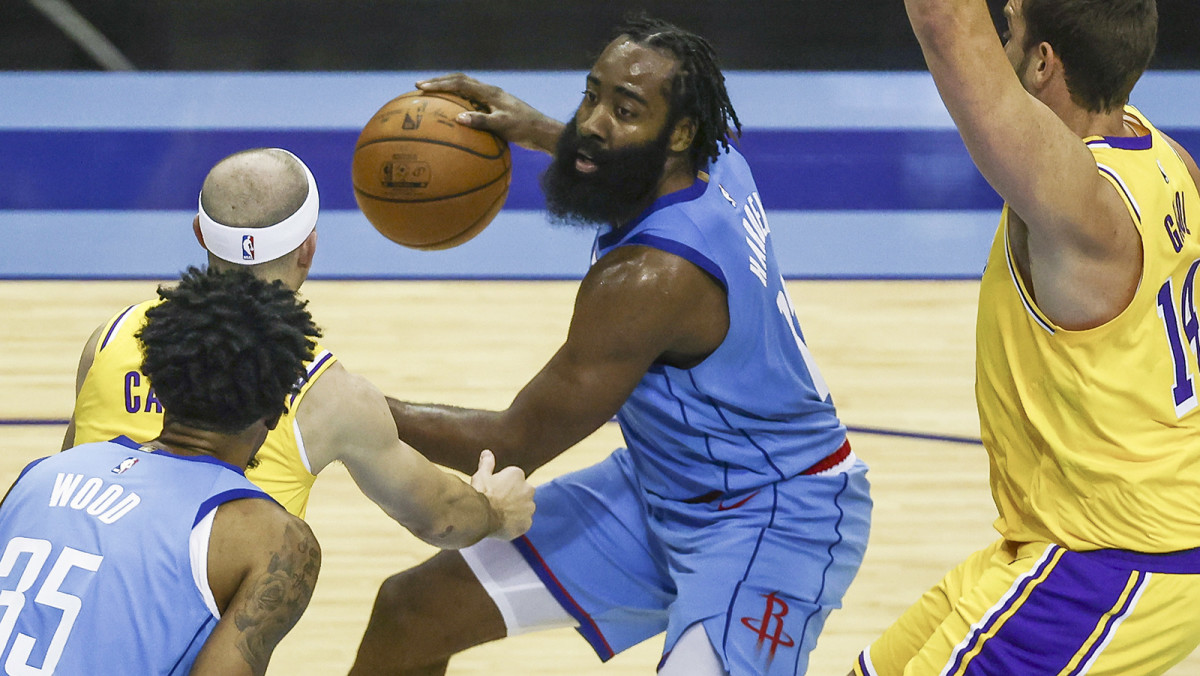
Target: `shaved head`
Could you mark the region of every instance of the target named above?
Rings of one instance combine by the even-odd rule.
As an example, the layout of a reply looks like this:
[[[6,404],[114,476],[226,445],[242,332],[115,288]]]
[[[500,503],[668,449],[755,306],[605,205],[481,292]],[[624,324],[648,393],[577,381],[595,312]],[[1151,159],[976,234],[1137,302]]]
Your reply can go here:
[[[293,156],[282,150],[271,148],[259,148],[233,154],[216,164],[205,179],[201,193],[201,203],[204,210],[214,221],[230,227],[251,228],[263,228],[279,223],[297,211],[304,202],[308,193],[308,181],[303,167]]]

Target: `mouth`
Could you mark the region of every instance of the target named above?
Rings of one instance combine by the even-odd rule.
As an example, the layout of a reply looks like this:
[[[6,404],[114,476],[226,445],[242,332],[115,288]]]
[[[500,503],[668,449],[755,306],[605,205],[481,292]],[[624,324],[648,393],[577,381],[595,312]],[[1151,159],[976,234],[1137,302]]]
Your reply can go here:
[[[595,172],[598,168],[598,166],[590,154],[586,152],[581,151],[576,153],[575,167],[578,172],[584,174],[590,174]]]

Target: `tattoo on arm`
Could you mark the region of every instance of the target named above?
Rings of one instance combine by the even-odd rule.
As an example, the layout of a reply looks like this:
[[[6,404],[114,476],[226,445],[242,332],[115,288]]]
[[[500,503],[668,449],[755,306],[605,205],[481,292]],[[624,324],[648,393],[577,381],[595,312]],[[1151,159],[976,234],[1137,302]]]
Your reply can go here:
[[[278,643],[296,623],[308,605],[317,579],[321,561],[320,547],[307,528],[295,523],[289,523],[285,531],[283,545],[273,553],[268,568],[253,581],[246,581],[252,586],[246,603],[240,604],[233,619],[239,633],[237,645],[243,657],[256,673],[264,673],[271,654]]]

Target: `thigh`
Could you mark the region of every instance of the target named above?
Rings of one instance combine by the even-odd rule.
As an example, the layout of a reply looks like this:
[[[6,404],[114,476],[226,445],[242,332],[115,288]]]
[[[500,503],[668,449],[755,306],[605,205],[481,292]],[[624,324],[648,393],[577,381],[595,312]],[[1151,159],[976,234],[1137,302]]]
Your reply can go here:
[[[785,676],[805,673],[809,655],[829,613],[840,606],[843,595],[861,564],[868,536],[871,507],[864,466],[843,474],[815,477],[800,477],[754,491],[748,496],[729,496],[713,505],[700,506],[690,519],[679,519],[677,528],[665,535],[680,596],[672,609],[665,647],[671,651],[676,636],[693,623],[701,620],[729,672]],[[711,522],[697,532],[689,532],[691,523],[707,517]]]
[[[1200,600],[1200,577],[1149,572],[1113,562],[1105,552],[1075,553],[1054,545],[1030,544],[1020,547],[1013,558],[998,554],[973,588],[965,590],[946,619],[904,671],[905,675],[940,674],[947,676],[1005,676],[1016,673],[1032,676],[1088,673],[1107,676],[1159,674],[1187,655],[1196,644],[1196,605]]]
[[[961,564],[947,573],[939,583],[927,591],[857,658],[854,671],[857,676],[901,676],[909,664],[953,613],[955,605],[965,592],[974,588],[992,564],[992,559],[1001,554],[1004,544],[999,540],[987,547],[974,553]]]
[[[513,542],[551,594],[578,623],[578,630],[603,660],[666,629],[667,609],[677,594],[661,550],[648,531],[641,492],[626,450],[620,449],[596,465],[558,478],[537,487],[534,523],[529,533]]]

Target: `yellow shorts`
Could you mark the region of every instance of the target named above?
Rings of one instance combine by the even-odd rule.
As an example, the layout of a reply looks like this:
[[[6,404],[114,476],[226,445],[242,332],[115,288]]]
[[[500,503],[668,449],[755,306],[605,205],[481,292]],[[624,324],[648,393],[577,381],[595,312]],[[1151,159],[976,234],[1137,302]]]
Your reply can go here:
[[[1168,554],[1143,554],[1111,550],[1075,553],[1047,543],[1015,544],[1001,540],[969,557],[911,607],[856,660],[853,673],[859,676],[1063,676],[1087,673],[1091,676],[1145,676],[1162,673],[1187,656],[1200,642],[1200,549]]]

